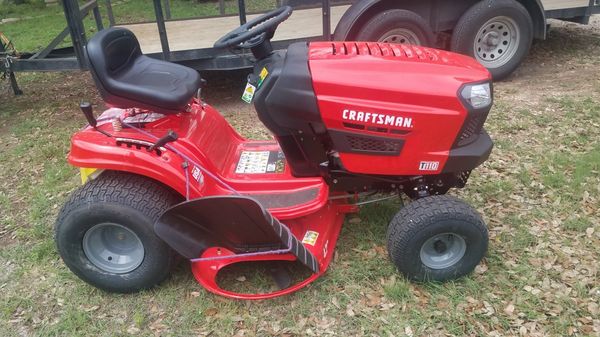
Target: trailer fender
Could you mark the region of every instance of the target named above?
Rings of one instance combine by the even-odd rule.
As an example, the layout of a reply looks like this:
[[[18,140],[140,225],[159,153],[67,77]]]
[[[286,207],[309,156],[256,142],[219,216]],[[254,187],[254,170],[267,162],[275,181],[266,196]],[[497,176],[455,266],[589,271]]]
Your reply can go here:
[[[530,15],[533,21],[534,28],[533,33],[533,37],[537,39],[546,39],[546,22],[545,11],[543,5],[540,0],[519,0],[520,3],[526,8]]]
[[[340,41],[347,40],[350,36],[350,34],[355,25],[360,19],[363,15],[376,5],[386,0],[362,0],[353,4],[343,15],[336,27],[332,38],[336,41]]]
[[[377,7],[385,7],[411,10],[410,6],[405,7],[394,5],[388,0],[360,0],[352,5],[343,15],[336,27],[333,36],[334,41],[341,41],[353,38],[352,34],[356,29],[356,25],[369,18],[372,11]],[[523,4],[530,14],[534,23],[534,30],[533,34],[534,38],[545,39],[546,33],[546,19],[544,9],[541,0],[517,0]]]

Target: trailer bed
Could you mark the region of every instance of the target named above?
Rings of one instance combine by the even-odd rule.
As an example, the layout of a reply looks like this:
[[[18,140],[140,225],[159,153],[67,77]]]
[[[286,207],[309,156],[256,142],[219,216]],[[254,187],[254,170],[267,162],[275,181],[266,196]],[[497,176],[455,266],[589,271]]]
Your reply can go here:
[[[218,17],[169,21],[165,22],[169,45],[171,51],[177,51],[210,48],[223,35],[240,25],[239,17],[237,16]],[[275,41],[323,36],[322,13],[322,8],[312,8],[295,10],[290,18],[280,25],[273,40]],[[142,52],[146,54],[162,52],[161,44],[157,26],[155,22],[137,24],[119,25],[133,31],[140,43]],[[331,27],[335,27],[344,13],[350,5],[331,7]],[[261,14],[248,15],[248,20],[253,19]]]

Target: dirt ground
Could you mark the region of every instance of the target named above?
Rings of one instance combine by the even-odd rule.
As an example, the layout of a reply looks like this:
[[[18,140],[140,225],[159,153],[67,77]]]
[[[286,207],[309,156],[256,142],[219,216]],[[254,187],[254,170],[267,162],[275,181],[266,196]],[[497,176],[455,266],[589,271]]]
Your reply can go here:
[[[77,171],[65,164],[69,136],[85,123],[76,105],[82,98],[91,100],[99,110],[102,104],[87,73],[18,74],[25,96],[13,98],[4,82],[0,89],[0,255],[0,336],[119,336],[126,335],[159,336],[494,336],[600,336],[600,106],[600,16],[595,16],[588,26],[553,21],[547,41],[536,41],[525,63],[508,79],[495,85],[495,104],[485,125],[496,144],[490,159],[474,172],[465,189],[451,192],[473,204],[483,215],[490,229],[490,253],[474,274],[460,281],[443,284],[414,284],[402,279],[389,263],[385,250],[385,225],[399,206],[393,202],[366,207],[355,220],[345,223],[331,270],[314,284],[296,294],[271,301],[249,303],[225,300],[206,293],[191,279],[188,266],[182,265],[167,282],[154,290],[132,295],[111,295],[88,286],[69,272],[56,253],[51,235],[55,215],[69,193],[78,187]],[[207,74],[209,85],[204,94],[245,137],[269,138],[268,132],[258,123],[253,108],[240,100],[245,74],[228,72]]]

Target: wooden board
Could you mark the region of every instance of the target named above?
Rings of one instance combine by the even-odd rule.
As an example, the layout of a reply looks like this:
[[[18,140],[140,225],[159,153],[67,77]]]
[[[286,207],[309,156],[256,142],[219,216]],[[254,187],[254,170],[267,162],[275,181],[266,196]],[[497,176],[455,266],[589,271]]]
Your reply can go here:
[[[173,51],[209,48],[223,35],[239,26],[239,16],[223,17],[172,21],[166,22],[166,27],[170,50]],[[289,19],[281,24],[277,30],[274,41],[318,36],[323,35],[322,15],[321,8],[295,10]],[[160,40],[156,23],[144,23],[142,24],[122,25],[135,33],[140,43],[143,53],[153,53],[162,51]],[[331,32],[335,28],[341,17],[350,6],[331,7]],[[259,15],[249,15],[249,20]]]

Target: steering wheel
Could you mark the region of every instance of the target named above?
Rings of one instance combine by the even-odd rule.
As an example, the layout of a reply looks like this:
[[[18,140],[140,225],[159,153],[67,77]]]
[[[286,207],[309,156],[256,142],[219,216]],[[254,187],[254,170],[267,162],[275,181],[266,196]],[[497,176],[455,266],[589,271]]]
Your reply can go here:
[[[226,48],[236,46],[242,48],[251,48],[259,44],[265,40],[265,38],[271,38],[276,30],[277,26],[287,19],[292,13],[293,9],[289,6],[283,6],[254,19],[229,32],[214,43],[214,48]]]

